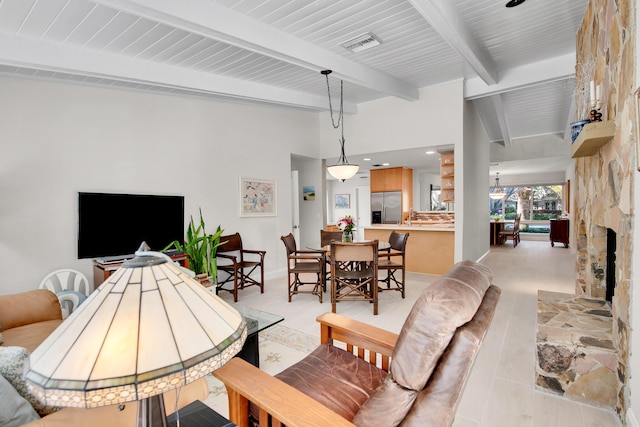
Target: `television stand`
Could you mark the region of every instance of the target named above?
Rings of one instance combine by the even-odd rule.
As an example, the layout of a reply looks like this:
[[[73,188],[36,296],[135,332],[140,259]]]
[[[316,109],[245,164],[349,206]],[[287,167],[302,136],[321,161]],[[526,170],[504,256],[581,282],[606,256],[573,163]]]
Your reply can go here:
[[[115,256],[97,258],[93,260],[93,275],[94,289],[96,289],[114,273],[126,261],[135,257],[132,253],[131,255]],[[166,253],[173,261],[177,261],[183,267],[188,268],[188,259],[186,254],[179,252]]]

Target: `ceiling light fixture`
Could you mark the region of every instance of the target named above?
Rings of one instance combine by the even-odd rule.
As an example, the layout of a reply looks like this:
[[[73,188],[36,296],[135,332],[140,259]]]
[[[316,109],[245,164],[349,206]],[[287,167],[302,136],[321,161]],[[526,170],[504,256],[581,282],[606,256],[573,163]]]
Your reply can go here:
[[[519,5],[523,3],[524,3],[525,0],[510,0],[505,6],[508,8],[514,7]]]
[[[499,172],[496,172],[495,184],[493,188],[490,190],[489,195],[491,199],[498,200],[504,198],[506,195],[506,193],[499,183]]]
[[[363,51],[379,45],[382,43],[373,33],[367,32],[369,33],[362,34],[354,38],[340,44],[340,46],[355,53]]]
[[[331,95],[328,76],[333,71],[329,70],[322,70],[321,74],[325,75],[328,93],[330,114],[333,128],[336,129],[341,128],[341,139],[339,140],[341,148],[341,153],[337,163],[335,165],[327,167],[327,171],[335,178],[344,182],[346,180],[353,177],[359,170],[359,166],[354,164],[349,164],[348,160],[346,157],[344,147],[345,143],[344,132],[344,119],[343,96],[343,80],[340,81],[340,106],[337,123],[334,119],[331,99]]]

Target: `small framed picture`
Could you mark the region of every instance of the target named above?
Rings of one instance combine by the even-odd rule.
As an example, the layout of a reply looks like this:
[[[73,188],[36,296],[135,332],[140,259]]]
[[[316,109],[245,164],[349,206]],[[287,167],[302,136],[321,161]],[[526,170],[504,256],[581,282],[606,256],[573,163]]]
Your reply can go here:
[[[339,194],[335,195],[335,208],[338,209],[346,209],[350,208],[350,195],[348,194]]]
[[[303,186],[303,200],[307,201],[311,201],[315,200],[315,186]]]

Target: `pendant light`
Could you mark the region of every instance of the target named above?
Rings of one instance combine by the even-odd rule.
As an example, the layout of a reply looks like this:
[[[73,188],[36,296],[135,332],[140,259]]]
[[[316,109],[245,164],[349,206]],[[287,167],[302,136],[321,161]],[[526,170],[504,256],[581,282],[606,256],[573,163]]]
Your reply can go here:
[[[340,82],[340,106],[337,123],[334,119],[328,75],[333,71],[331,70],[322,70],[321,74],[325,75],[327,86],[331,119],[333,128],[336,129],[341,128],[341,139],[339,140],[341,148],[341,153],[337,163],[335,165],[327,167],[327,171],[335,178],[341,180],[342,182],[353,177],[359,171],[359,166],[354,164],[349,163],[346,157],[344,147],[345,143],[344,132],[344,119],[343,96],[343,81]]]
[[[496,172],[495,184],[493,188],[491,189],[489,194],[490,198],[497,200],[505,197],[506,193],[499,183],[499,172]]]

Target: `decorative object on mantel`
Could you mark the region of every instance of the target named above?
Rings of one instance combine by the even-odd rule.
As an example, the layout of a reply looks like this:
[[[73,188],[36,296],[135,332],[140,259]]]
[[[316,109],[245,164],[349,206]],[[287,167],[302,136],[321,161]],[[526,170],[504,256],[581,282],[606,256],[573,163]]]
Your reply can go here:
[[[338,228],[342,231],[343,235],[342,236],[342,242],[353,242],[353,230],[355,226],[355,223],[353,219],[349,214],[339,220],[337,223]]]
[[[359,170],[359,166],[354,164],[350,164],[345,154],[344,121],[343,92],[343,80],[340,81],[340,106],[337,123],[334,119],[328,75],[333,71],[331,70],[322,70],[321,74],[325,75],[327,86],[330,114],[333,128],[336,129],[341,128],[341,139],[339,140],[341,148],[341,153],[337,163],[335,165],[327,167],[327,171],[335,178],[340,180],[343,182],[348,179],[353,177]]]
[[[601,106],[600,85],[595,85],[595,83],[592,79],[590,82],[590,102],[591,110],[589,114],[589,122],[602,122],[602,115],[600,112]]]
[[[496,172],[495,184],[493,188],[490,190],[489,197],[495,200],[498,200],[503,198],[507,195],[506,194],[505,190],[500,186],[499,181],[499,172]]]
[[[597,152],[600,147],[612,139],[615,133],[615,123],[612,121],[604,121],[600,122],[594,122],[586,124],[575,141],[572,147],[572,158],[574,158],[590,156]]]
[[[586,124],[590,123],[590,120],[582,120],[575,122],[571,123],[571,138],[572,144],[573,144]]]
[[[246,321],[237,310],[195,281],[161,252],[137,251],[135,258],[126,262],[105,282],[59,327],[31,354],[30,365],[24,375],[29,387],[44,404],[88,408],[138,401],[137,425],[167,425],[162,393],[184,386],[219,368],[240,351],[247,336]]]

